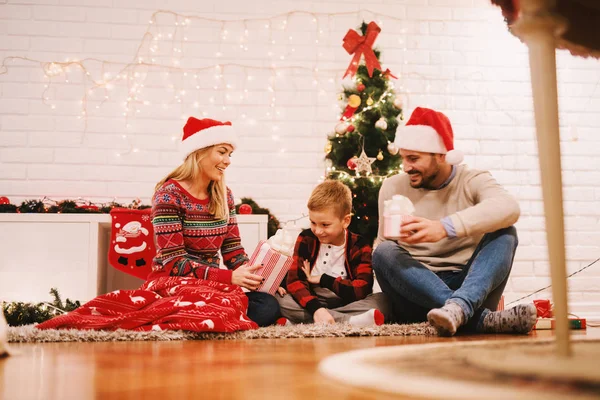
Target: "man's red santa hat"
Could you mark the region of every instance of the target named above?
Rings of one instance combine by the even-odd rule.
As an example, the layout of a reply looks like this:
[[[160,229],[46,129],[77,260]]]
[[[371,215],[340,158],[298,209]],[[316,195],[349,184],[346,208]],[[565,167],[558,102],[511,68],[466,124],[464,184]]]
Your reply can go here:
[[[454,149],[453,138],[453,131],[449,120],[443,113],[426,108],[421,107],[417,107],[414,111],[404,127],[398,127],[394,143],[400,149],[429,153],[446,154],[446,160],[449,164],[456,165],[461,163],[463,159],[463,153]]]
[[[183,129],[183,136],[179,148],[181,156],[185,160],[187,156],[197,150],[211,146],[224,143],[229,144],[235,149],[238,141],[237,135],[230,121],[223,122],[211,119],[197,119],[191,116],[187,121]]]

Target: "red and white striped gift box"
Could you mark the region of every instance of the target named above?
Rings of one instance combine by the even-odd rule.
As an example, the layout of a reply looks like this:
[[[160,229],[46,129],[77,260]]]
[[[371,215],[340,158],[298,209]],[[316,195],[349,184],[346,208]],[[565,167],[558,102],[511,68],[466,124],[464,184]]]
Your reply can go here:
[[[260,241],[250,259],[249,265],[263,264],[263,268],[259,269],[256,273],[266,279],[259,287],[258,291],[269,293],[274,295],[284,278],[290,267],[292,262],[292,258],[284,255],[271,249],[270,245],[265,241]]]

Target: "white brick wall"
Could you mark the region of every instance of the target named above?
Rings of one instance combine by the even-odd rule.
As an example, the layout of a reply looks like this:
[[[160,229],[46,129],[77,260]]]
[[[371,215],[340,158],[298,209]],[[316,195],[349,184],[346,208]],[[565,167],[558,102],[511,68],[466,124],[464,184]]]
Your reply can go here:
[[[256,1],[226,0],[214,2],[139,0],[6,0],[0,4],[0,55],[9,69],[0,76],[0,193],[15,202],[45,196],[57,199],[84,197],[96,201],[119,200],[125,203],[138,196],[148,203],[155,182],[176,165],[175,142],[187,115],[232,119],[243,133],[243,141],[227,179],[237,197],[250,196],[284,220],[297,217],[304,212],[307,195],[322,173],[323,145],[339,114],[338,96],[342,75],[350,59],[340,45],[347,28],[355,28],[361,19],[376,19],[384,29],[376,42],[383,52],[382,63],[400,77],[396,86],[406,105],[406,116],[419,104],[445,110],[454,124],[457,147],[464,149],[469,166],[490,170],[519,200],[523,211],[518,227],[521,241],[507,294],[508,302],[548,284],[548,266],[526,47],[508,33],[499,11],[484,0],[392,0]],[[600,62],[575,58],[561,51],[558,56],[568,268],[571,273],[600,256]],[[570,280],[572,312],[600,316],[600,265],[596,265]],[[39,62],[85,60],[88,76],[75,63],[48,81]],[[189,71],[162,68],[121,70],[126,64],[137,61],[136,57],[174,67],[174,59]],[[148,20],[160,8],[192,16],[189,25],[175,25],[174,15],[160,13],[152,26]],[[123,115],[129,87],[136,84],[141,89],[127,119]],[[119,75],[123,78],[95,91],[90,78],[98,82]],[[312,12],[277,17],[294,10]],[[236,64],[216,71],[215,64]],[[147,31],[161,39],[143,38]],[[551,296],[547,290],[536,297]],[[225,24],[213,20],[232,20]]]

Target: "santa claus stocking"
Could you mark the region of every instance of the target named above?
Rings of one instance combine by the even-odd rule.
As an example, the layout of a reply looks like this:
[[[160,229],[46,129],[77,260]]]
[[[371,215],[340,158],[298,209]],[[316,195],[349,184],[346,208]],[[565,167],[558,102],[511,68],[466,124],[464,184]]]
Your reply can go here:
[[[151,269],[152,260],[156,252],[154,245],[154,233],[150,214],[152,209],[137,210],[122,208],[114,208],[110,213],[112,220],[111,238],[109,250],[109,262],[114,268],[145,280]]]

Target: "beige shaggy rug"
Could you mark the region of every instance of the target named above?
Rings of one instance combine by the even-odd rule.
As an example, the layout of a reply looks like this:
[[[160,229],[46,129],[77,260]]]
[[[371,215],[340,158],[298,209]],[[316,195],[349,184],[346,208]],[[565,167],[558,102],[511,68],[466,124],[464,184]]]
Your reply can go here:
[[[335,354],[320,362],[319,371],[330,379],[339,381],[350,386],[407,396],[459,400],[530,400],[534,399],[555,400],[591,400],[600,398],[600,369],[597,364],[600,357],[600,340],[572,340],[573,355],[568,358],[557,357],[555,339],[543,340],[517,339],[497,341],[483,341],[378,347]]]
[[[224,340],[257,339],[306,338],[331,337],[387,336],[435,336],[436,332],[427,322],[418,324],[394,324],[365,328],[357,328],[344,324],[330,325],[302,324],[286,327],[280,326],[273,326],[252,330],[229,333],[221,333],[178,331],[157,331],[139,332],[119,329],[114,331],[72,330],[38,330],[32,325],[8,328],[8,341],[16,343],[53,342],[95,342],[118,341],[160,341],[183,340]]]

